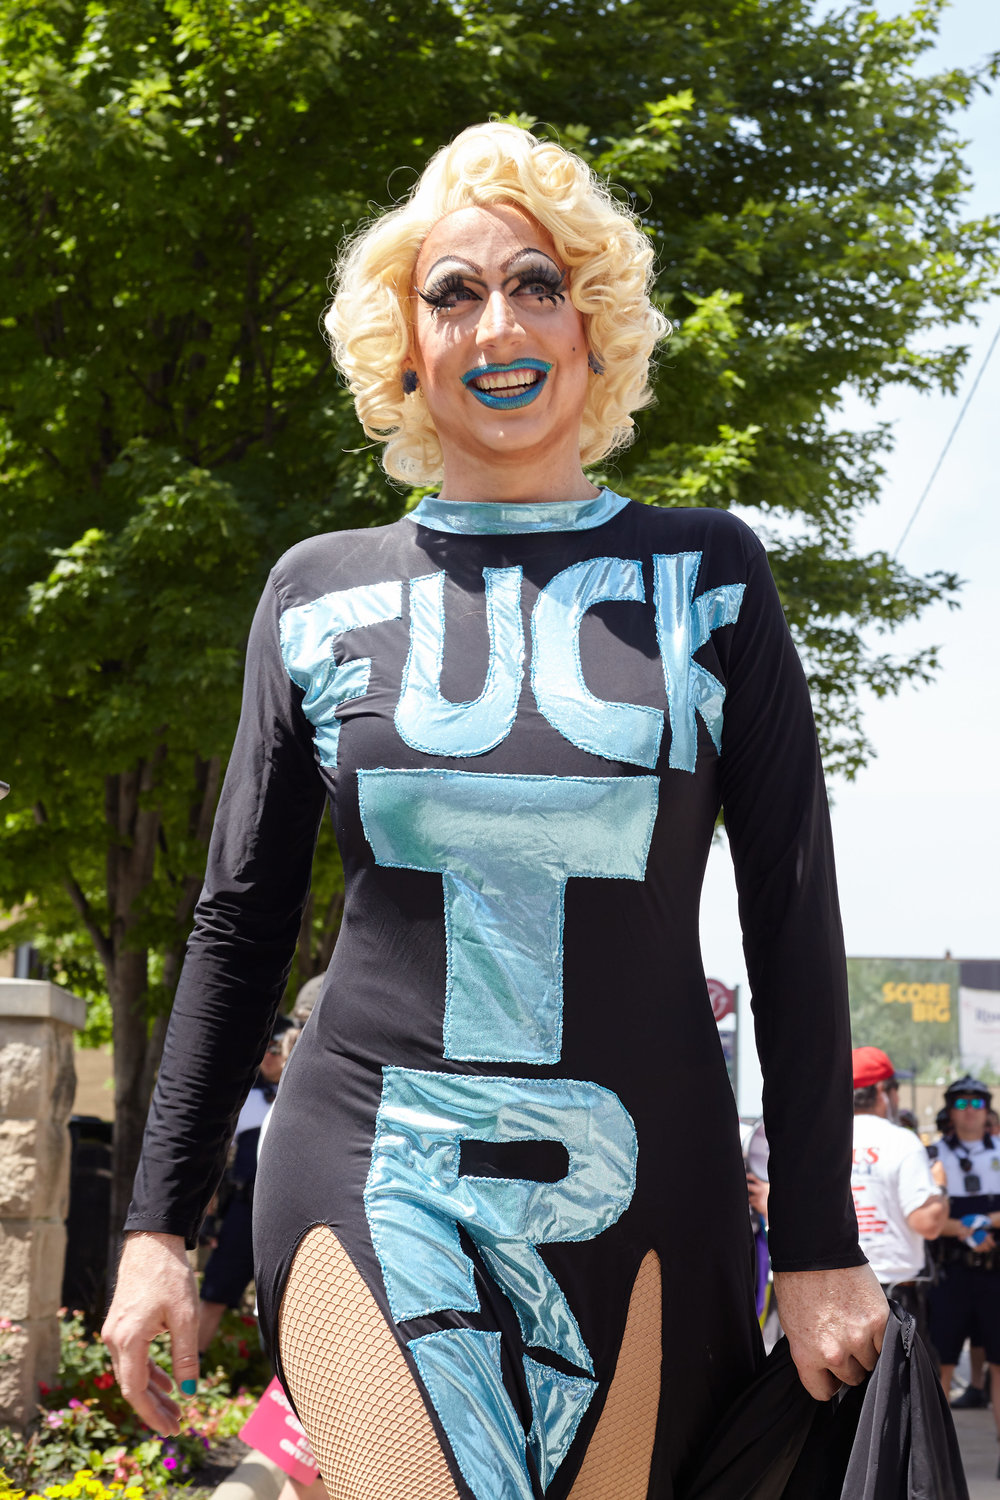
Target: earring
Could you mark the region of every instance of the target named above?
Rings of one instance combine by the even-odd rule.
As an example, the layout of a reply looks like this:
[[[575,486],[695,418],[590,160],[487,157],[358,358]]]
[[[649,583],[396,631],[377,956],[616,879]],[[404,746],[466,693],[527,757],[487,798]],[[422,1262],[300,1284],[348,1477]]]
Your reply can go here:
[[[588,352],[588,364],[591,371],[596,375],[603,375],[605,372],[605,367],[593,351]]]
[[[419,379],[416,371],[411,368],[406,368],[402,374],[402,388],[405,395],[411,395],[415,393],[419,384]]]

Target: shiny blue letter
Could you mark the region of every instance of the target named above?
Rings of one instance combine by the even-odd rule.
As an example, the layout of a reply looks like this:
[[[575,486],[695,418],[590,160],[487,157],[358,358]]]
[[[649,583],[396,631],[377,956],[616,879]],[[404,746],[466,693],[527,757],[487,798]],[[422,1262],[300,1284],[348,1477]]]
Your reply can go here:
[[[702,553],[692,552],[654,556],[654,589],[657,634],[667,694],[671,731],[669,767],[695,772],[697,753],[696,711],[702,717],[717,752],[721,749],[725,687],[713,674],[693,660],[693,653],[708,641],[712,630],[737,621],[745,587],[742,583],[720,586],[693,598]]]
[[[472,1264],[460,1245],[460,1224],[479,1247],[487,1267],[516,1310],[526,1345],[547,1348],[593,1374],[592,1359],[563,1293],[535,1247],[547,1243],[590,1240],[617,1221],[634,1193],[637,1147],[634,1123],[617,1096],[596,1084],[569,1080],[470,1076],[386,1067],[364,1203],[393,1318],[397,1323],[446,1309],[478,1309]],[[460,1142],[467,1139],[494,1143],[532,1139],[563,1141],[570,1159],[567,1176],[556,1182],[460,1175]]]
[[[606,601],[643,602],[645,598],[639,562],[605,556],[575,564],[556,575],[539,594],[532,613],[532,685],[539,709],[554,728],[573,744],[603,758],[641,765],[650,769],[656,766],[663,726],[663,713],[653,707],[603,701],[592,694],[584,682],[580,654],[579,632],[584,615],[595,604]]]
[[[657,807],[658,783],[655,777],[559,778],[427,769],[405,770],[375,769],[358,771],[359,806],[366,836],[379,865],[441,873],[443,879],[448,973],[445,999],[444,1056],[458,1060],[553,1063],[560,1058],[562,1023],[562,940],[565,885],[570,876],[642,880]]]
[[[288,675],[305,693],[302,709],[315,728],[320,764],[336,768],[340,728],[336,710],[342,703],[365,695],[370,678],[371,658],[363,657],[338,665],[333,656],[338,637],[349,631],[402,616],[402,583],[384,582],[333,592],[283,612],[280,621],[281,653]]]
[[[523,674],[524,637],[520,605],[522,571],[519,567],[483,569],[490,645],[489,665],[484,688],[476,699],[460,703],[449,702],[439,693],[444,650],[444,575],[443,571],[410,581],[410,646],[394,721],[401,738],[413,748],[440,756],[478,756],[497,746],[509,733],[515,719]]]

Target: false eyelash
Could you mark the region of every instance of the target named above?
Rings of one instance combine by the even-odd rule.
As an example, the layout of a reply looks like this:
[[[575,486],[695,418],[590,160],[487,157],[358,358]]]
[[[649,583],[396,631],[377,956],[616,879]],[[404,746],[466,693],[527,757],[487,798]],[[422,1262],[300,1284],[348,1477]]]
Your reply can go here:
[[[530,265],[517,273],[519,287],[532,284],[538,284],[546,287],[546,296],[563,301],[567,271],[558,272],[550,263],[537,262]]]
[[[419,289],[418,294],[423,301],[432,308],[437,309],[447,305],[448,299],[468,290],[464,276],[459,272],[455,271],[446,274],[429,289]]]
[[[546,261],[531,264],[516,273],[518,290],[536,283],[546,289],[541,295],[555,304],[564,300],[567,271],[559,271]],[[455,305],[451,300],[466,292],[471,300],[480,300],[477,294],[469,287],[463,273],[452,270],[427,289],[418,289],[418,294],[423,302],[435,311]]]

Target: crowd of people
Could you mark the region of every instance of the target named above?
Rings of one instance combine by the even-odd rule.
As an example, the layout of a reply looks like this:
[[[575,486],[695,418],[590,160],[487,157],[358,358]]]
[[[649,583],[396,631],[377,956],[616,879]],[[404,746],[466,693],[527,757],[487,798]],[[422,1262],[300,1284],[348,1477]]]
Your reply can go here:
[[[992,1408],[1000,1438],[1000,1181],[1000,1124],[989,1087],[968,1073],[949,1084],[936,1120],[937,1139],[925,1146],[919,1135],[917,1116],[899,1106],[900,1081],[889,1055],[875,1046],[853,1049],[854,1119],[852,1186],[860,1243],[886,1295],[912,1315],[939,1368],[943,1390],[954,1408]],[[757,1138],[747,1156],[748,1195],[754,1223],[766,1229],[768,1185]],[[955,1373],[965,1344],[969,1345],[969,1377],[963,1389],[952,1396]],[[765,1295],[757,1303],[763,1318],[771,1311]]]

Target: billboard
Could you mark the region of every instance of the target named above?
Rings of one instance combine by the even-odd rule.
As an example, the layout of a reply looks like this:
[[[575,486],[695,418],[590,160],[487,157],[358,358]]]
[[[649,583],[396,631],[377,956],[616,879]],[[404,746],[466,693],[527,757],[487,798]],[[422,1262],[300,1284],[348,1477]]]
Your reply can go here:
[[[965,1071],[1000,1077],[1000,960],[976,960],[900,958],[848,958],[848,971],[853,1045],[877,1045],[887,1052],[898,1069],[913,1070],[918,1079],[931,1080]]]
[[[1000,961],[962,961],[960,966],[959,1013],[960,1041],[964,1067],[975,1074],[991,1072],[1000,1075]]]
[[[913,1070],[918,1078],[935,1078],[951,1074],[960,1056],[959,1006],[960,966],[956,959],[848,958],[848,973],[853,1045],[874,1045],[886,1051],[898,1069]]]

